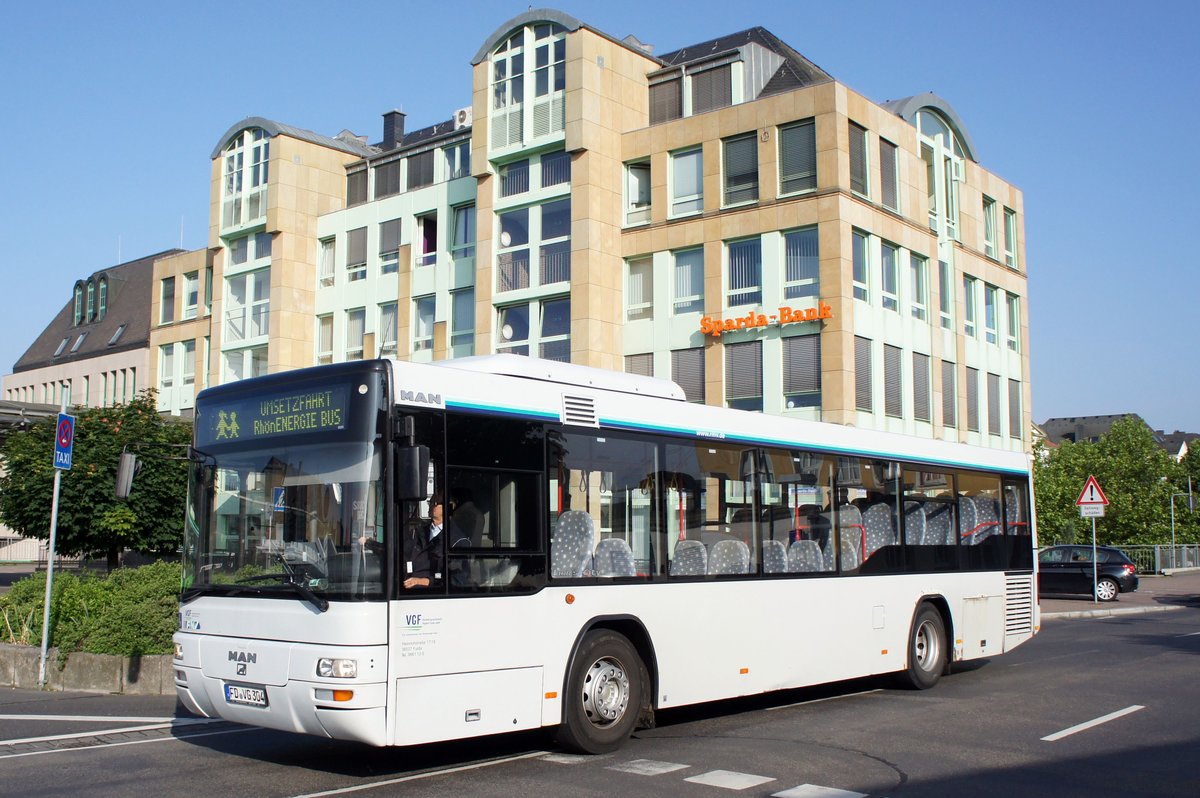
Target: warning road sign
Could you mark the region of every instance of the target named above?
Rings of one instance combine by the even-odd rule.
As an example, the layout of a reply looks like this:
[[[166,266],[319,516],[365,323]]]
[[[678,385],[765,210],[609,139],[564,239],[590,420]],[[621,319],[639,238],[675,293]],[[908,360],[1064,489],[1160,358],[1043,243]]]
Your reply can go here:
[[[1094,476],[1089,475],[1084,487],[1076,503],[1080,506],[1087,505],[1108,505],[1109,502],[1100,487]]]

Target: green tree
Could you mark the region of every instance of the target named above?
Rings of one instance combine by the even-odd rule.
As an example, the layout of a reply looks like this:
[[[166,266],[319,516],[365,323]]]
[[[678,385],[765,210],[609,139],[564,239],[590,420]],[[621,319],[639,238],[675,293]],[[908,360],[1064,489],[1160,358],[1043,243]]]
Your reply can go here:
[[[120,552],[126,548],[145,553],[173,552],[180,544],[183,525],[187,470],[184,462],[146,457],[128,500],[117,500],[113,494],[119,455],[128,443],[183,444],[191,442],[191,423],[165,419],[156,412],[154,393],[146,390],[129,403],[110,407],[81,409],[77,411],[72,468],[62,474],[57,524],[56,551],[66,555],[106,556],[110,571],[117,565]],[[55,418],[50,418],[29,428],[26,432],[9,435],[0,451],[5,476],[0,477],[0,520],[25,536],[48,539],[52,498]],[[146,453],[180,456],[185,450],[147,449]]]
[[[1178,490],[1182,469],[1155,441],[1151,429],[1133,416],[1117,421],[1098,442],[1064,443],[1054,450],[1040,450],[1034,473],[1039,531],[1042,543],[1068,542],[1090,533],[1091,521],[1080,518],[1076,502],[1089,474],[1096,477],[1109,501],[1105,516],[1097,522],[1098,542],[1113,545],[1160,543],[1169,540],[1170,494]]]

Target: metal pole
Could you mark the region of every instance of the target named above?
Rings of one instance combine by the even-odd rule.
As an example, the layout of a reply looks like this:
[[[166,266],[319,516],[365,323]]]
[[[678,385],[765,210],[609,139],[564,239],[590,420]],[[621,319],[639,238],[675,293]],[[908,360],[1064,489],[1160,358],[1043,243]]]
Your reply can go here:
[[[1098,601],[1097,591],[1098,581],[1097,547],[1096,540],[1096,518],[1092,517],[1092,547],[1093,579],[1093,603],[1097,605]]]
[[[50,627],[50,616],[53,573],[55,553],[58,509],[62,469],[55,468],[50,526],[43,618],[41,633],[41,642],[38,685],[40,689],[44,689],[46,680],[46,669]],[[67,396],[64,391],[61,400],[61,412],[65,414],[67,407]]]
[[[1173,570],[1176,566],[1175,559],[1175,524],[1174,501],[1175,496],[1180,494],[1173,494],[1172,493],[1170,503],[1171,531],[1172,565]]]

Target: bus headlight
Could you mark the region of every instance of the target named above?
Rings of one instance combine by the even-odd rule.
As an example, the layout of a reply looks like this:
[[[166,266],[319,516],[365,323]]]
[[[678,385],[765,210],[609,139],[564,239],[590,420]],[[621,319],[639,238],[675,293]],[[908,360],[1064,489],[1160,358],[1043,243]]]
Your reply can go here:
[[[320,658],[317,664],[317,676],[325,678],[357,678],[357,661],[352,659],[328,658]]]

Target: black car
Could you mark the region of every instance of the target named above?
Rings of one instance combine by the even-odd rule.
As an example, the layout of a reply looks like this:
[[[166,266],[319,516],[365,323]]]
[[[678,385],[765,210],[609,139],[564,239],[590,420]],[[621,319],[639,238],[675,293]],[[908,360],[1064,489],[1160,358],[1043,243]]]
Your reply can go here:
[[[1093,576],[1092,547],[1088,545],[1060,545],[1046,548],[1039,553],[1039,565],[1038,584],[1039,594],[1093,594]],[[1115,601],[1120,593],[1136,591],[1139,583],[1136,566],[1123,552],[1116,548],[1100,546],[1096,548],[1095,596],[1101,601]]]

